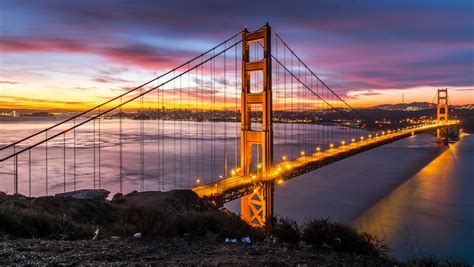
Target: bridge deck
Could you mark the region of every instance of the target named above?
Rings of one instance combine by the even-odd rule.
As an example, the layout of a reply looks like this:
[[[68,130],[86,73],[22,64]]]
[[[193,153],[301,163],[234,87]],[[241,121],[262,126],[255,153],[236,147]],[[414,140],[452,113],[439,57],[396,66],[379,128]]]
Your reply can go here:
[[[271,173],[257,175],[239,176],[240,175],[233,176],[208,184],[195,187],[192,190],[196,192],[199,196],[213,201],[219,206],[226,202],[239,198],[253,191],[263,181],[272,181],[276,183],[281,183],[286,180],[290,179],[316,169],[351,156],[400,139],[413,135],[445,127],[458,125],[458,121],[454,121],[444,124],[433,124],[416,127],[393,132],[388,132],[383,134],[360,140],[309,155],[302,156],[296,159],[284,161],[273,166]]]

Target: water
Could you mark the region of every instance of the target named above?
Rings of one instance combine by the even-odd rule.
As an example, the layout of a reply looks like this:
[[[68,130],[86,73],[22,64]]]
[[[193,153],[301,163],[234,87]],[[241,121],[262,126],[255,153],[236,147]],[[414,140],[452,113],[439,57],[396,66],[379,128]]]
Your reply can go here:
[[[431,255],[461,258],[474,263],[474,169],[474,135],[465,136],[457,143],[444,147],[434,143],[434,135],[424,134],[405,139],[352,157],[278,185],[275,190],[275,211],[278,215],[293,218],[301,222],[313,217],[329,217],[334,220],[352,224],[386,240],[395,256],[402,259],[417,255]],[[147,190],[163,190],[193,186],[195,177],[209,177],[225,172],[223,165],[226,157],[229,169],[236,164],[232,153],[238,145],[235,133],[240,124],[227,123],[227,130],[222,129],[225,123],[188,123],[162,122],[161,144],[156,142],[156,121],[146,121],[145,126],[145,178],[143,186]],[[113,192],[118,192],[118,141],[117,120],[102,121],[101,128],[108,138],[101,139],[101,186]],[[124,120],[124,192],[141,189],[138,122]],[[293,144],[300,142],[306,146],[325,145],[333,139],[318,137],[314,142],[305,132],[309,131],[321,133],[321,126],[295,126],[292,136],[282,135],[283,125],[276,125],[275,152],[277,159],[284,153],[296,155],[301,148]],[[94,183],[91,153],[93,127],[89,126],[78,132],[77,173],[77,188],[90,188],[98,184],[97,169]],[[0,121],[0,146],[51,124],[51,118],[40,121]],[[64,163],[60,156],[63,152],[63,138],[49,144],[49,195],[63,191]],[[33,151],[34,164],[33,175],[32,188],[32,195],[45,194],[44,171],[44,147],[39,147]],[[12,191],[11,177],[12,163],[0,167],[0,191]],[[66,182],[67,190],[72,190],[71,132],[66,137],[67,151]],[[25,163],[27,159],[23,155],[20,176],[20,191],[28,194],[28,181]],[[334,140],[340,140],[347,130],[335,128]],[[226,204],[230,209],[239,212],[239,201]],[[156,156],[159,147],[166,153],[162,162]],[[154,175],[159,171],[159,162],[166,172],[161,176]]]
[[[405,259],[411,255],[434,255],[440,257],[446,256],[464,259],[474,264],[474,166],[474,135],[462,138],[457,144],[452,144],[437,157],[402,184],[381,200],[373,205],[354,221],[355,225],[388,241],[392,248],[394,255]]]
[[[78,128],[76,132],[70,130],[64,134],[62,130],[74,125],[74,121],[48,132],[48,137],[60,134],[56,138],[40,145],[31,150],[31,158],[28,151],[18,156],[18,185],[20,193],[35,196],[58,193],[85,188],[105,188],[113,194],[120,192],[130,192],[134,190],[168,190],[194,187],[198,180],[202,184],[211,182],[230,175],[232,170],[239,166],[240,136],[240,122],[208,122],[145,120],[142,125],[139,120],[122,120],[122,135],[120,135],[120,120],[101,120],[94,123],[90,122]],[[345,136],[356,131],[355,136],[368,133],[363,130],[357,130],[340,127],[303,124],[280,124],[274,123],[274,158],[277,163],[284,154],[290,159],[297,157],[302,150],[328,147],[330,143],[339,143]],[[60,121],[54,118],[32,118],[25,117],[0,121],[0,148]],[[0,163],[0,190],[10,193],[14,192],[14,158]],[[0,152],[1,158],[28,146],[45,139],[47,134],[43,133],[24,144]],[[253,157],[256,163],[261,161],[261,152],[254,148]],[[122,140],[122,166],[120,169],[120,140]],[[331,127],[331,134],[316,134],[326,132]]]

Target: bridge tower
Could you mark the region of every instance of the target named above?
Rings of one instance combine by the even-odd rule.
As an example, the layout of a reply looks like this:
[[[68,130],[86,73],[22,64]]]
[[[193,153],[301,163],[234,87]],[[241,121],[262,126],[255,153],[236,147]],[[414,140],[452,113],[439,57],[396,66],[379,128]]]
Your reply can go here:
[[[448,93],[447,88],[443,89],[438,89],[437,94],[437,123],[439,124],[443,124],[448,122]],[[444,138],[445,140],[443,141],[447,141],[448,135],[448,130],[445,126],[445,128],[441,128],[437,129],[437,138],[441,140]]]
[[[254,32],[248,32],[246,28],[242,34],[242,83],[241,106],[241,139],[240,143],[241,155],[241,175],[250,175],[252,172],[252,145],[261,149],[262,162],[259,168],[264,175],[269,172],[272,165],[273,157],[272,103],[271,50],[271,29],[268,23],[264,27]],[[272,216],[273,212],[273,198],[274,184],[270,181],[264,181],[254,189],[252,193],[241,198],[241,215],[243,219],[253,226],[263,226],[268,218]],[[260,105],[262,114],[262,128],[259,132],[251,128],[251,118],[252,106]],[[254,61],[250,61],[250,45],[258,41],[263,42],[263,58]],[[260,92],[251,92],[251,73],[261,72],[263,79],[263,90]]]

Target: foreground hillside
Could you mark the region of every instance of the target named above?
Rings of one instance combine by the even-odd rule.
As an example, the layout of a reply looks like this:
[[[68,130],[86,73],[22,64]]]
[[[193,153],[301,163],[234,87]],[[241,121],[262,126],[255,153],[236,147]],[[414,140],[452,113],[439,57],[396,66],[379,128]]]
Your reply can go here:
[[[283,219],[274,220],[264,229],[251,228],[236,215],[228,211],[216,209],[200,199],[192,191],[184,190],[165,192],[134,192],[125,196],[117,195],[110,201],[107,200],[108,192],[104,190],[84,190],[61,195],[35,198],[7,195],[0,192],[0,265],[27,264],[79,265],[84,264],[112,264],[223,265],[294,265],[303,264],[323,266],[373,266],[385,266],[406,265],[389,258],[382,243],[370,235],[359,233],[347,226],[322,219],[310,221],[302,227],[291,220]]]

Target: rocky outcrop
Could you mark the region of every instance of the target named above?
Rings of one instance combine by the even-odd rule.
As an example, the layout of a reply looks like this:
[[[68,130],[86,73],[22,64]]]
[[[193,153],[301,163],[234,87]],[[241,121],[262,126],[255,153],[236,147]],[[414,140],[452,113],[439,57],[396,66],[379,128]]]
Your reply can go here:
[[[207,211],[211,210],[212,208],[194,192],[190,190],[174,190],[165,192],[156,191],[138,192],[134,191],[126,195],[116,194],[112,200],[112,203],[123,206],[129,206],[148,208],[157,208],[174,214],[186,212]]]
[[[69,197],[77,199],[87,200],[104,201],[106,200],[110,193],[109,191],[102,189],[82,189],[84,190],[80,190],[69,192],[57,194],[54,196],[61,197]]]

